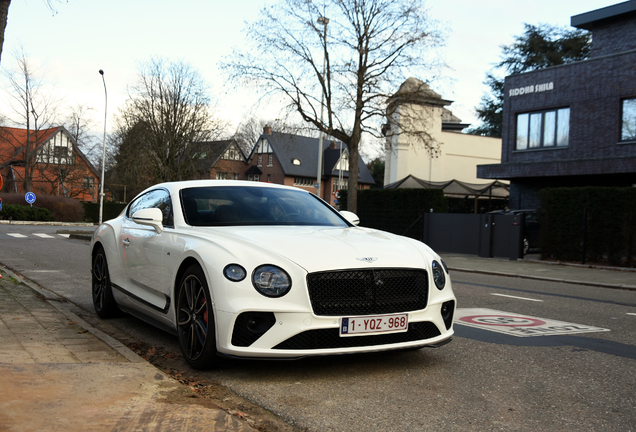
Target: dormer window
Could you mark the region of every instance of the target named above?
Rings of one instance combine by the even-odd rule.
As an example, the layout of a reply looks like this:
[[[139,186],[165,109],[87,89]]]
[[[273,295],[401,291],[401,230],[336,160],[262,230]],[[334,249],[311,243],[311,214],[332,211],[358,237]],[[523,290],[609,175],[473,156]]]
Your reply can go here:
[[[300,166],[301,164],[301,163],[300,159],[294,158],[296,159],[292,159],[292,164],[295,165]]]

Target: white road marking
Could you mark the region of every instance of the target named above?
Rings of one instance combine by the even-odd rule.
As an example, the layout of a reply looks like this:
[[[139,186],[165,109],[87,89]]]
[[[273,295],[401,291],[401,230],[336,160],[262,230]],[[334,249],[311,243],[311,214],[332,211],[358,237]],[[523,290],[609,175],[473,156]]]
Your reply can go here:
[[[70,236],[70,234],[58,234],[58,235],[63,237],[65,238],[69,238]]]
[[[627,315],[629,315],[636,316],[636,313],[627,313]]]
[[[15,238],[27,238],[27,236],[17,233],[8,233],[6,234]]]
[[[468,309],[458,308],[455,313],[454,323],[457,324],[510,335],[519,337],[542,336],[547,336],[563,334],[570,334],[611,331],[608,329],[595,327],[587,325],[570,323],[520,314],[481,308]]]
[[[531,301],[539,302],[543,302],[543,300],[527,298],[515,296],[508,295],[495,293],[491,293],[491,295],[505,297],[511,298],[524,300]]]
[[[30,272],[45,273],[60,272],[60,270],[25,270],[25,272]]]
[[[34,233],[33,235],[37,236],[41,238],[53,238],[55,237],[45,233]]]

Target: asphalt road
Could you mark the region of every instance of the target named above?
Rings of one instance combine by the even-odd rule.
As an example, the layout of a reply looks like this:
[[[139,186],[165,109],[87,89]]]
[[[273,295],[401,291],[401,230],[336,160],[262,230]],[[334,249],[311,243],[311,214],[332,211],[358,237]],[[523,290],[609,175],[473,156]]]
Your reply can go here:
[[[470,311],[461,323],[455,325],[456,337],[451,343],[438,349],[306,359],[297,361],[232,361],[216,370],[203,373],[204,378],[218,382],[303,429],[322,431],[471,431],[512,430],[525,431],[636,430],[636,303],[636,292],[452,271],[451,277],[461,311],[467,309],[486,309],[490,311]],[[56,235],[56,227],[14,226],[0,225],[0,262],[49,289],[67,298],[91,316],[89,244]],[[110,322],[135,338],[177,352],[175,339],[131,318],[123,317]],[[532,327],[537,323],[555,320],[564,322],[552,328],[597,329],[591,332],[521,337],[500,333],[508,328],[507,319]],[[34,234],[47,234],[53,238],[42,238]]]

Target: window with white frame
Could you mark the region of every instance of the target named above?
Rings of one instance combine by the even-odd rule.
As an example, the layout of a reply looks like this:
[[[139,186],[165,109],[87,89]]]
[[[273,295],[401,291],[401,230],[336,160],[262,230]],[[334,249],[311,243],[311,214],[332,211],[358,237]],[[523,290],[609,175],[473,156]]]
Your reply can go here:
[[[239,180],[239,173],[232,173],[232,179],[235,180]]]
[[[301,177],[295,177],[294,180],[294,186],[310,187],[314,187],[315,183],[316,183],[315,179],[311,178]]]
[[[269,154],[268,157],[268,165],[266,166],[271,167],[273,166],[273,154]]]
[[[258,154],[257,165],[258,167],[262,167],[262,154]]]
[[[95,179],[94,177],[84,177],[83,180],[83,187],[86,189],[90,189],[94,187],[94,183]]]
[[[621,141],[636,141],[636,98],[632,98],[630,99],[626,99],[622,101],[621,118]]]
[[[515,150],[526,150],[556,148],[568,147],[569,138],[569,132],[570,108],[560,108],[562,109],[548,110],[538,112],[524,113],[517,115]]]
[[[338,178],[334,178],[333,181],[333,188],[332,186],[333,192],[334,192],[338,190],[344,190],[348,189],[348,179],[343,179],[341,183]]]
[[[260,175],[258,174],[249,174],[248,177],[248,181],[254,181],[259,182],[260,180]]]
[[[227,178],[227,173],[223,172],[217,172],[216,175],[216,179],[219,180],[226,180]]]

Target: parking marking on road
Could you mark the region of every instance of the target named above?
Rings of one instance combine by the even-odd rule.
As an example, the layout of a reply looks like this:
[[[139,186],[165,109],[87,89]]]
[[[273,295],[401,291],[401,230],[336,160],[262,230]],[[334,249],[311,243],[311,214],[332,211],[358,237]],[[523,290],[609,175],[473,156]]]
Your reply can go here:
[[[516,296],[506,295],[505,294],[491,293],[491,295],[505,297],[511,298],[524,300],[538,302],[543,302],[543,300],[538,299],[534,299]]]
[[[65,238],[69,238],[70,236],[70,234],[57,234],[60,236]]]
[[[27,236],[22,234],[16,233],[7,233],[7,235],[8,235],[15,238],[27,238]]]
[[[459,308],[456,312],[454,323],[457,324],[510,335],[520,337],[543,336],[610,331],[610,329],[595,327],[581,324],[577,324],[513,313],[482,308],[469,308],[465,309]]]
[[[48,234],[44,233],[34,233],[32,234],[41,238],[53,238],[55,237]]]
[[[636,313],[627,313],[627,315],[629,315],[636,316]]]

